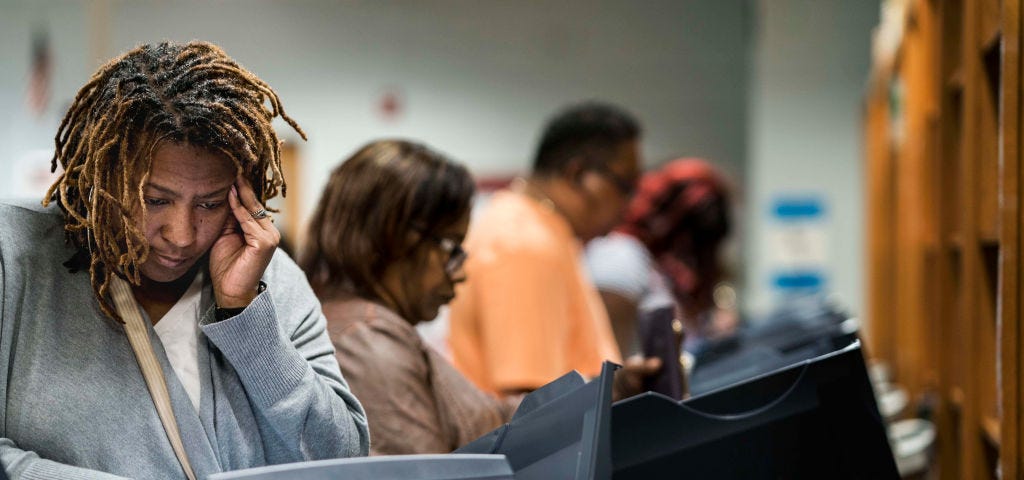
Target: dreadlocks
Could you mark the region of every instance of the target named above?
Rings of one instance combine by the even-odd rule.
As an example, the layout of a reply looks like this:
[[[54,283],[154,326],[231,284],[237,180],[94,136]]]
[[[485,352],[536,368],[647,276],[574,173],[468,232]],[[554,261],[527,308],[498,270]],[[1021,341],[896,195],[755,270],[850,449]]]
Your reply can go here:
[[[217,45],[195,41],[184,44],[166,43],[141,46],[107,63],[80,89],[57,131],[51,171],[56,171],[59,162],[64,171],[47,192],[42,205],[56,202],[65,214],[65,235],[80,250],[76,258],[87,259],[93,291],[104,313],[116,319],[106,295],[111,273],[121,276],[136,285],[141,284],[140,269],[149,254],[149,246],[137,223],[138,213],[146,214],[143,192],[154,153],[163,142],[185,143],[230,157],[238,173],[249,179],[260,202],[286,192],[280,161],[280,142],[270,123],[278,115],[306,140],[304,132],[284,111],[277,95],[267,84],[229,58]]]

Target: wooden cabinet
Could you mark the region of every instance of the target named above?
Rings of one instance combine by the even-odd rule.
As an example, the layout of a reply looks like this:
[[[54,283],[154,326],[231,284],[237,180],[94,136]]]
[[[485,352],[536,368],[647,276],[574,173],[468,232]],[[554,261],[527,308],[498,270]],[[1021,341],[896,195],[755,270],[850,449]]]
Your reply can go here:
[[[898,382],[908,388],[916,406],[932,408],[939,432],[935,470],[944,479],[972,478],[1022,478],[1019,416],[1021,347],[1020,225],[1021,124],[1020,0],[911,0],[898,2],[900,15],[890,15],[889,48],[877,48],[864,108],[865,163],[867,182],[868,307],[867,312],[868,356],[891,364]]]

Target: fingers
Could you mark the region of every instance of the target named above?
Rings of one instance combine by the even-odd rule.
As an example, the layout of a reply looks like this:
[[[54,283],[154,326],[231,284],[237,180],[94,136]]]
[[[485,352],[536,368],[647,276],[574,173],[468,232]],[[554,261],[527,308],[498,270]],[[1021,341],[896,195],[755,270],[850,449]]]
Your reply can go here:
[[[249,222],[268,228],[272,227],[272,218],[266,214],[265,207],[261,204],[248,180],[242,176],[237,177],[232,190],[236,199],[240,204],[245,213],[245,219],[239,218],[239,223],[243,224]],[[252,215],[258,212],[263,212],[263,218],[257,218]],[[237,218],[241,212],[235,211]],[[235,209],[234,205],[232,205],[233,212]]]
[[[251,219],[251,217],[242,205],[238,195],[237,189],[235,185],[232,185],[228,195],[228,202],[231,210],[235,218],[235,220],[241,224]]]
[[[613,385],[613,399],[622,399],[639,393],[644,389],[643,385],[644,379],[657,373],[662,367],[662,360],[657,357],[644,357],[640,355],[634,355],[625,359],[621,370],[616,373]]]
[[[233,216],[247,238],[251,240],[256,240],[261,244],[266,244],[276,247],[280,239],[280,232],[273,226],[272,219],[268,216],[261,219],[253,218],[252,213],[265,209],[258,201],[252,188],[247,180],[240,175],[229,193],[228,200]]]
[[[638,355],[633,355],[625,359],[623,363],[623,369],[628,370],[635,370],[641,367],[644,361],[644,359],[641,355],[637,354]]]
[[[244,178],[238,177],[228,193],[227,198],[229,212],[221,229],[222,237],[211,247],[210,260],[210,268],[217,305],[232,307],[248,305],[257,293],[255,288],[270,262],[280,242],[280,232],[274,227],[269,218],[253,219],[252,212],[264,209],[250,185]]]
[[[662,365],[662,360],[657,357],[648,357],[644,359],[643,368],[644,372],[649,375],[656,373],[661,369]]]
[[[623,370],[633,373],[639,374],[643,376],[650,375],[658,372],[662,366],[662,360],[657,357],[647,357],[645,358],[640,355],[634,355],[624,360]]]

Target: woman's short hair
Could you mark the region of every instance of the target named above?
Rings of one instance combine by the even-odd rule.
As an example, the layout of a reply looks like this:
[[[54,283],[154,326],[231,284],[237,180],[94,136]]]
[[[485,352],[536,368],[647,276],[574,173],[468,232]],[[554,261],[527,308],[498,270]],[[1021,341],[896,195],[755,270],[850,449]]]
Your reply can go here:
[[[140,46],[103,65],[77,93],[57,132],[51,168],[55,171],[59,163],[64,171],[46,194],[44,205],[54,201],[65,214],[65,233],[80,252],[67,264],[73,269],[89,267],[93,289],[103,311],[113,318],[117,318],[105,297],[110,274],[117,274],[136,284],[140,283],[140,268],[149,254],[149,245],[136,217],[146,209],[142,194],[154,153],[164,143],[185,143],[223,155],[233,161],[238,172],[249,179],[261,203],[285,191],[280,159],[280,143],[270,121],[279,115],[305,139],[303,131],[285,114],[277,95],[268,85],[235,62],[221,48],[206,42],[195,41],[182,44],[168,42]]]
[[[393,262],[413,256],[421,243],[414,239],[432,236],[458,222],[469,212],[475,188],[472,178],[466,168],[422,144],[401,140],[380,140],[362,147],[333,171],[311,219],[305,245],[299,261],[314,289],[320,294],[344,292],[370,299],[382,299],[386,294],[379,283],[385,270]]]

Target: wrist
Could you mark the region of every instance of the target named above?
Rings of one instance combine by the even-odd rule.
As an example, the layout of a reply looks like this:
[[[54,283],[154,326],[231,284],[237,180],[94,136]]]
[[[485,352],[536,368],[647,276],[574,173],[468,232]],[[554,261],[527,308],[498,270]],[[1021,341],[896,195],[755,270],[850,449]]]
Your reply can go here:
[[[237,309],[236,315],[246,308],[258,295],[265,291],[267,287],[265,283],[260,281],[255,289],[251,294],[244,297],[218,296],[215,297],[215,306],[217,310],[233,311]]]
[[[216,307],[214,311],[214,318],[217,322],[225,320],[236,316],[244,311],[246,307],[232,308],[228,308]]]

